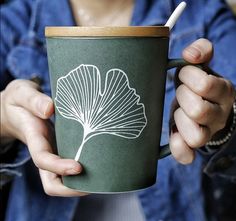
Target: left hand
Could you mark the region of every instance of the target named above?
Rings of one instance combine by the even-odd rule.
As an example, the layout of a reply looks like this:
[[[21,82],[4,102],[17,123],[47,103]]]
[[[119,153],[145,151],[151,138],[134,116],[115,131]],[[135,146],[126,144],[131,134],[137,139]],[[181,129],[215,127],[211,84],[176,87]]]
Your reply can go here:
[[[172,154],[176,160],[183,164],[191,163],[194,159],[195,154],[194,153],[196,149],[205,145],[212,137],[215,133],[224,128],[232,110],[233,103],[235,99],[235,91],[231,82],[221,77],[211,75],[200,69],[194,66],[189,65],[182,68],[179,73],[179,79],[181,82],[176,91],[176,100],[178,104],[178,108],[173,112],[173,116],[176,126],[172,130],[170,137],[170,147]],[[186,48],[183,52],[183,58],[187,61],[193,64],[204,63],[208,63],[212,57],[213,53],[213,46],[207,39],[199,39]]]

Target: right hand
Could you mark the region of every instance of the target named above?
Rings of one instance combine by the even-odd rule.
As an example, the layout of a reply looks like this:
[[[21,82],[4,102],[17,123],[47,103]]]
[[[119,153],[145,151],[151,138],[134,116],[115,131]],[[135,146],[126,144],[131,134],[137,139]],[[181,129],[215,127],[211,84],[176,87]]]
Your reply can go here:
[[[82,166],[74,160],[70,159],[63,159],[53,153],[53,147],[55,150],[55,143],[54,128],[49,119],[54,112],[54,108],[52,99],[39,91],[39,86],[33,82],[26,80],[13,80],[1,93],[1,140],[4,142],[9,142],[15,139],[18,139],[26,144],[28,147],[34,163],[39,169],[40,174],[44,190],[48,195],[55,196],[81,196],[86,194],[66,187],[62,184],[60,175],[78,175],[82,170]]]

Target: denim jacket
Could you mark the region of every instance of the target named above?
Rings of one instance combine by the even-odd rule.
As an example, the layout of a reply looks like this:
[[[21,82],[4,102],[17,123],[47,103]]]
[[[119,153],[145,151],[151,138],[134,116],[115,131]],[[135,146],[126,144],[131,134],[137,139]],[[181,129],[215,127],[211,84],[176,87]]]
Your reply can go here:
[[[137,193],[139,197],[147,221],[169,220],[178,221],[201,221],[210,220],[205,211],[206,203],[203,186],[203,174],[207,174],[209,180],[219,177],[223,178],[225,182],[230,183],[236,182],[236,134],[233,134],[230,140],[217,151],[202,151],[198,153],[194,162],[190,165],[184,166],[175,161],[171,155],[158,162],[158,176],[157,183],[153,186]],[[2,91],[12,79],[34,79],[41,83],[42,91],[50,95],[50,88],[44,30],[45,26],[71,26],[75,25],[70,6],[68,0],[14,0],[1,7],[0,74],[0,87]],[[215,71],[231,81],[236,85],[236,21],[224,1],[218,0],[213,1],[209,0],[187,0],[187,8],[171,32],[170,41],[169,58],[181,57],[182,50],[193,41],[202,37],[209,39],[214,45],[215,56],[209,65]],[[13,147],[15,157],[1,163],[1,186],[12,179],[12,186],[9,198],[6,221],[71,221],[79,201],[79,197],[65,198],[48,196],[44,193],[37,169],[33,164],[26,146],[17,141]],[[135,25],[139,26],[164,24],[179,2],[179,0],[136,0],[130,25]],[[167,144],[169,137],[169,130],[168,125],[171,103],[175,95],[175,89],[173,81],[173,72],[169,72],[167,80],[161,144]],[[1,150],[1,154],[7,158],[8,151]],[[224,201],[231,202],[229,197]]]

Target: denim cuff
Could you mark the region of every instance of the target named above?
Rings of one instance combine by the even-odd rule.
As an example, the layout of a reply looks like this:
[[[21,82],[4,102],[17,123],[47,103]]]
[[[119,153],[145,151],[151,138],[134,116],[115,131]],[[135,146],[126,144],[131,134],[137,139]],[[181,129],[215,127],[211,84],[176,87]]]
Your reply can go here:
[[[25,164],[26,162],[30,160],[31,156],[30,155],[27,147],[23,143],[17,142],[18,143],[14,143],[14,145],[9,148],[8,151],[1,152],[0,174],[1,177],[0,182],[0,187],[9,182],[16,176],[21,176],[21,166]]]
[[[204,172],[211,177],[216,176],[220,176],[228,179],[232,181],[232,182],[236,182],[236,132],[235,130],[230,140],[226,143],[216,149],[214,149],[206,147],[200,149],[199,151],[201,154],[205,156],[208,161],[204,169]]]

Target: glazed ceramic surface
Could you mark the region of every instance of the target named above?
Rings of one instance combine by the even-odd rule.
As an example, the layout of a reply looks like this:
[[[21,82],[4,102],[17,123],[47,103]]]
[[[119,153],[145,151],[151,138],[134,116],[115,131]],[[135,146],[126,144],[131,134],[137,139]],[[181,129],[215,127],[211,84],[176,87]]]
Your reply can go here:
[[[61,157],[79,160],[83,167],[83,172],[77,176],[63,176],[64,185],[77,190],[96,193],[110,193],[130,191],[146,188],[156,183],[156,172],[159,153],[159,147],[162,122],[163,103],[165,87],[166,72],[168,57],[168,44],[169,40],[167,31],[163,34],[160,30],[157,35],[138,36],[136,32],[130,36],[116,36],[116,33],[111,36],[80,36],[61,34],[46,32],[47,38],[47,48],[53,101],[55,105],[55,121],[56,137],[58,152]]]

